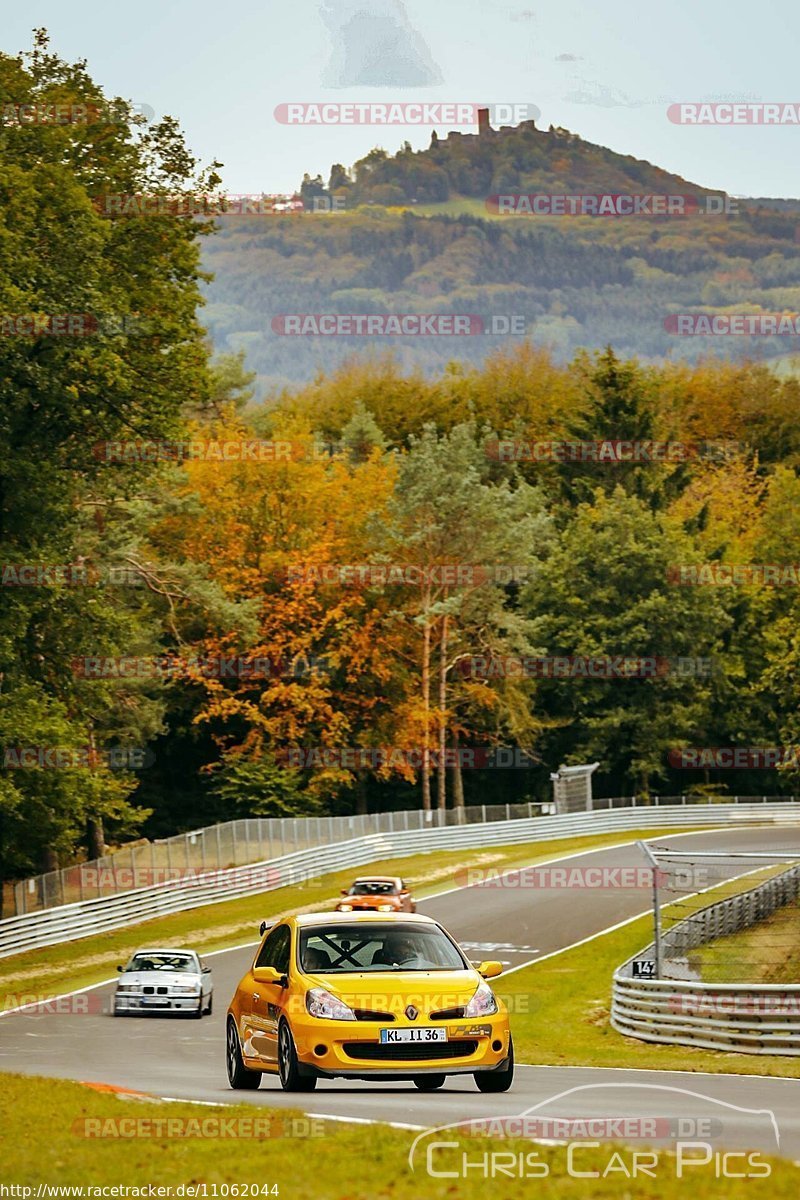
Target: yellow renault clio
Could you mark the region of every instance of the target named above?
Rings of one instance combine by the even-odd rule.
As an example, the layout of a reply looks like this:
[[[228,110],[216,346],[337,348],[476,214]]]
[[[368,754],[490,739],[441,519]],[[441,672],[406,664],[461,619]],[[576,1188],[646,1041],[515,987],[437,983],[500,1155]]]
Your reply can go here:
[[[472,966],[451,936],[434,919],[417,914],[317,913],[286,918],[268,930],[235,993],[227,1015],[227,1072],[232,1089],[257,1089],[263,1073],[277,1074],[286,1091],[313,1091],[318,1078],[341,1077],[372,1080],[408,1080],[424,1091],[441,1088],[447,1075],[471,1073],[481,1092],[503,1092],[512,1085],[514,1058],[507,1010],[485,980],[503,972],[498,961]]]

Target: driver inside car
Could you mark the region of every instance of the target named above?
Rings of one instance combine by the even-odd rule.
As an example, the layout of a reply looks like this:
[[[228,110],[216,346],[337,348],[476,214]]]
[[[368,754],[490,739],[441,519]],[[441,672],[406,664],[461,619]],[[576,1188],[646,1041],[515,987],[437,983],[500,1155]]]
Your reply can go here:
[[[384,961],[391,965],[412,967],[426,965],[420,957],[419,948],[415,940],[408,933],[398,932],[392,934],[385,939],[382,957]]]

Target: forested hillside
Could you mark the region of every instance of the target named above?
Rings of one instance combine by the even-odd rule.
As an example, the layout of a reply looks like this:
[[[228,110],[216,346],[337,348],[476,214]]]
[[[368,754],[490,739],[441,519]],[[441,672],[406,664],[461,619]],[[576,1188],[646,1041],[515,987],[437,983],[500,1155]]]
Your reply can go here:
[[[481,334],[467,337],[351,336],[289,336],[276,331],[274,320],[286,313],[456,313],[521,318],[521,333],[504,335],[547,347],[565,362],[578,349],[615,345],[620,352],[649,358],[778,357],[798,348],[798,337],[735,336],[729,337],[678,336],[664,323],[674,313],[793,312],[800,310],[800,281],[796,212],[728,201],[730,212],[718,212],[725,199],[649,164],[587,143],[561,129],[545,133],[524,126],[505,134],[444,138],[422,153],[406,148],[393,157],[374,150],[349,171],[335,163],[329,181],[305,179],[302,191],[310,210],[298,216],[224,216],[205,250],[204,264],[214,273],[202,318],[219,350],[245,350],[261,394],[336,367],[352,356],[391,346],[403,366],[436,372],[454,357],[477,365],[496,347],[501,335]],[[688,197],[685,215],[574,216],[498,215],[486,200],[503,193],[567,195],[629,194]],[[342,205],[340,212],[313,212],[313,204]]]

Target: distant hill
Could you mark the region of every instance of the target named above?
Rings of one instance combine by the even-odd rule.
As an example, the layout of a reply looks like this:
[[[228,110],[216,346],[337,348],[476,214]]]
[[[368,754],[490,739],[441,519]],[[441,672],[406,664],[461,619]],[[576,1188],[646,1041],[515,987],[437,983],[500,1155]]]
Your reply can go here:
[[[449,132],[445,139],[433,132],[428,150],[414,151],[408,143],[392,157],[381,149],[373,149],[347,172],[340,164],[333,164],[327,184],[319,177],[302,181],[306,195],[335,194],[354,204],[375,203],[384,205],[441,202],[456,196],[484,199],[499,192],[581,192],[691,194],[703,197],[714,193],[646,162],[587,142],[564,128],[550,126],[549,131],[538,130],[533,120],[495,130],[486,125],[479,133]]]
[[[586,142],[563,129],[538,130],[528,121],[521,126],[478,134],[449,134],[421,152],[406,146],[393,157],[375,149],[348,170],[335,163],[328,181],[305,177],[301,190],[309,211],[297,216],[224,217],[204,248],[204,266],[215,274],[203,318],[218,349],[244,350],[265,391],[333,369],[352,354],[391,347],[404,365],[434,372],[453,359],[479,363],[504,334],[455,337],[286,336],[277,331],[281,314],[453,313],[515,321],[533,341],[551,346],[558,357],[610,343],[622,353],[651,358],[704,355],[778,357],[800,350],[800,338],[678,337],[663,324],[670,314],[689,312],[800,312],[797,201],[731,201],[738,211],[724,214],[725,195],[689,182],[651,164]],[[512,194],[689,196],[684,215],[577,216],[499,215],[488,197]],[[331,205],[344,210],[328,213],[310,210]]]

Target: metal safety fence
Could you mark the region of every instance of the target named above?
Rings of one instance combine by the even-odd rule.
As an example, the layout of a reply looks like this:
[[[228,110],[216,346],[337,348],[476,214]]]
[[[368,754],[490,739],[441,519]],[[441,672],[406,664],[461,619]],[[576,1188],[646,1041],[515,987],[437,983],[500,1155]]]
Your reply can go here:
[[[218,871],[366,836],[461,825],[482,824],[539,816],[554,810],[550,803],[525,802],[493,805],[475,805],[438,811],[416,810],[355,815],[284,818],[255,817],[226,822],[161,839],[132,843],[98,859],[65,867],[16,882],[13,889],[13,914],[21,915],[80,901],[105,897],[180,878],[188,873]],[[692,795],[668,796],[592,798],[590,812],[631,808],[667,807],[703,803]],[[736,797],[725,799],[725,804],[795,803],[795,797]]]
[[[800,804],[781,803],[750,805],[721,804],[654,806],[552,816],[528,817],[490,822],[389,831],[298,850],[250,864],[222,870],[194,871],[147,886],[0,920],[0,957],[133,924],[164,915],[238,897],[249,896],[317,878],[343,868],[425,852],[465,848],[531,843],[532,847],[546,841],[645,828],[720,827],[800,819]]]

